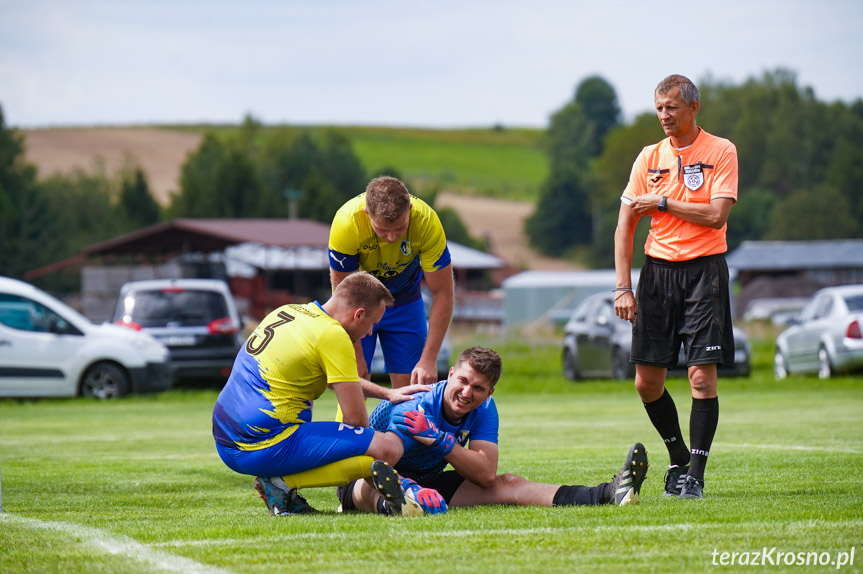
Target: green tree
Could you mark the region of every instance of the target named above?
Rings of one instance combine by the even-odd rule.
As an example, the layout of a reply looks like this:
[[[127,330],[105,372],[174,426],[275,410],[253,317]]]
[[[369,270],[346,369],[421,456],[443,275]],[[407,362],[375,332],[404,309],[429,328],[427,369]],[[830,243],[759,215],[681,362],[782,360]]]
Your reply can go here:
[[[151,194],[146,176],[138,166],[131,166],[122,171],[120,175],[121,180],[118,209],[120,213],[126,220],[131,228],[141,228],[158,223],[161,217],[161,208]]]
[[[46,260],[39,251],[39,241],[46,232],[50,223],[49,204],[36,184],[36,168],[24,161],[24,150],[23,137],[16,131],[6,125],[2,106],[0,106],[0,246],[0,273],[14,277],[22,277],[25,272],[42,264]]]
[[[595,156],[601,153],[606,134],[620,123],[621,113],[614,88],[605,80],[598,76],[593,76],[584,80],[578,85],[575,95],[574,101],[578,103],[593,127],[590,155]]]
[[[765,239],[780,240],[803,240],[836,239],[855,237],[858,232],[858,223],[851,213],[850,205],[842,194],[834,188],[822,184],[811,189],[796,191],[778,205],[771,214],[769,221],[769,228],[765,235]]]
[[[198,149],[189,156],[182,168],[179,194],[174,197],[169,212],[175,217],[227,218],[262,216],[266,210],[262,206],[262,188],[258,171],[251,157],[249,141],[241,136],[222,141],[215,134],[207,133]]]
[[[347,200],[363,191],[367,182],[363,166],[354,153],[349,140],[343,135],[332,131],[325,133],[319,140],[307,131],[296,132],[288,129],[279,129],[273,131],[264,141],[261,152],[260,168],[264,184],[271,192],[270,197],[281,198],[282,203],[286,190],[300,190],[302,194],[298,201],[299,216],[329,223],[337,210]],[[285,207],[277,211],[285,214]]]
[[[541,188],[536,210],[526,222],[525,229],[532,245],[543,253],[559,257],[576,245],[589,245],[594,239],[594,222],[600,215],[600,203],[590,194],[595,185],[590,172],[591,161],[602,150],[605,137],[618,123],[620,114],[615,93],[609,84],[599,77],[589,77],[578,85],[574,99],[553,115],[545,139],[545,146],[550,165],[549,177]]]

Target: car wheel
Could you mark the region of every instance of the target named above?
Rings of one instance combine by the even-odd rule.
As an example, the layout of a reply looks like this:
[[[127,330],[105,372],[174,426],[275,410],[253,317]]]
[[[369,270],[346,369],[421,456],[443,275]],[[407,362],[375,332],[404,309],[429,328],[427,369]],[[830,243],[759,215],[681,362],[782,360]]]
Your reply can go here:
[[[776,349],[774,357],[774,375],[775,379],[780,380],[784,379],[788,377],[788,373],[787,364],[784,357],[779,349]]]
[[[90,367],[81,379],[80,390],[80,396],[102,399],[119,398],[129,393],[129,378],[125,371],[117,365],[106,362],[100,362]]]
[[[563,359],[563,372],[566,379],[574,381],[579,379],[580,375],[578,369],[577,360],[570,350],[568,348],[564,350]]]
[[[826,349],[822,347],[818,352],[818,362],[819,364],[818,375],[820,379],[828,379],[833,375],[833,370],[829,355]]]
[[[612,363],[613,378],[620,380],[625,380],[634,376],[632,365],[629,360],[628,354],[619,348],[613,349]]]

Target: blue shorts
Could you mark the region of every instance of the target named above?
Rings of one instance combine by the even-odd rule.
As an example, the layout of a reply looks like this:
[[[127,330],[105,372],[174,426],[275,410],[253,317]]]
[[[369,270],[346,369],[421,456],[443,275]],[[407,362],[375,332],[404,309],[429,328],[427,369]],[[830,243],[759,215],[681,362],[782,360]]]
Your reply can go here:
[[[360,427],[353,427],[344,423],[319,421],[299,424],[297,430],[284,440],[268,448],[252,451],[216,444],[217,450],[224,463],[235,472],[255,476],[284,476],[323,466],[340,460],[363,455],[367,452],[375,433],[371,429]]]
[[[361,342],[366,363],[370,367],[373,358],[377,340],[379,337],[384,357],[386,372],[391,373],[411,373],[421,357],[427,336],[427,324],[422,297],[415,301],[402,305],[387,308],[380,322],[375,326],[371,335],[363,338]]]

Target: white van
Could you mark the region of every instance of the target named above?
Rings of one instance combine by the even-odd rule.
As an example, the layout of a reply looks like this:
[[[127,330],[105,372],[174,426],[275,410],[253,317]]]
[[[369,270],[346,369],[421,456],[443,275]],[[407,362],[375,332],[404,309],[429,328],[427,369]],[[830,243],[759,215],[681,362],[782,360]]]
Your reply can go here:
[[[162,391],[171,386],[172,378],[168,349],[149,335],[109,324],[97,325],[61,301],[27,283],[6,277],[0,277],[0,396],[10,397],[65,396],[85,396],[103,398],[119,397],[131,392],[140,393]]]

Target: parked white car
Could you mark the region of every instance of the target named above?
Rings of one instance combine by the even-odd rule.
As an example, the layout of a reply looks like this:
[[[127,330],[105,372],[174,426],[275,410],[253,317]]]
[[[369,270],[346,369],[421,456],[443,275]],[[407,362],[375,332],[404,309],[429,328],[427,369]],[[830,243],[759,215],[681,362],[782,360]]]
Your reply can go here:
[[[820,378],[825,379],[835,374],[863,370],[863,300],[863,284],[823,288],[816,292],[792,325],[777,337],[774,365],[774,374],[777,379],[783,379],[790,373],[817,373]]]
[[[83,396],[102,398],[120,397],[130,392],[140,393],[162,391],[171,385],[172,375],[167,348],[149,335],[109,324],[97,325],[58,299],[24,282],[0,276],[0,397]]]

